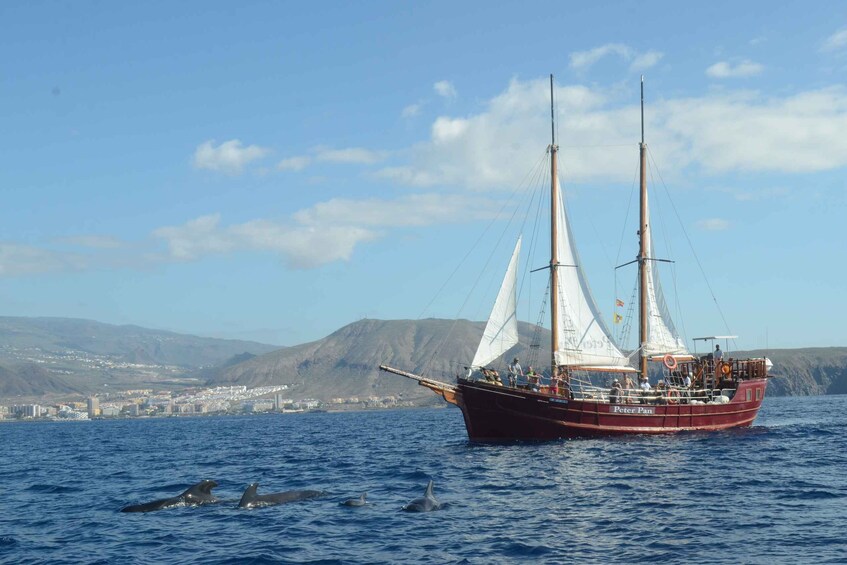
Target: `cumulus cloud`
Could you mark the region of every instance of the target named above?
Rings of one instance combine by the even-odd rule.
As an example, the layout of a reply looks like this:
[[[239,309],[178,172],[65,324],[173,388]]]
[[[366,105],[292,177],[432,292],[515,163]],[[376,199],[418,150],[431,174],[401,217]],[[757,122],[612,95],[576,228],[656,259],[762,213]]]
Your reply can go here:
[[[296,156],[281,160],[277,165],[277,169],[283,171],[300,171],[307,167],[311,162],[311,158],[307,156]]]
[[[386,228],[410,226],[425,226],[439,223],[460,222],[470,219],[490,218],[497,214],[497,202],[469,198],[457,195],[422,194],[411,195],[395,200],[369,199],[364,200],[334,199],[297,212],[288,221],[278,222],[261,219],[226,226],[222,225],[220,214],[207,215],[193,219],[182,225],[161,227],[153,231],[153,237],[167,244],[168,252],[167,260],[181,262],[198,260],[206,256],[244,251],[266,251],[278,254],[292,268],[308,269],[339,260],[349,260],[357,245],[382,237]]]
[[[296,226],[259,219],[240,224],[221,226],[219,214],[198,217],[180,226],[161,227],[153,232],[153,237],[166,241],[170,254],[170,259],[177,261],[193,261],[208,255],[231,253],[237,251],[268,251],[280,254],[289,265],[295,268],[310,268],[333,261],[349,259],[356,244],[377,237],[374,232],[360,228],[328,226]]]
[[[455,88],[451,82],[444,80],[435,83],[433,87],[436,93],[440,96],[447,98],[454,98],[457,96],[457,92]]]
[[[513,80],[506,91],[490,101],[483,112],[466,117],[441,116],[432,123],[429,140],[414,146],[406,163],[393,163],[377,172],[377,176],[399,183],[422,187],[439,185],[458,186],[479,190],[514,188],[543,154],[549,138],[549,83],[545,80],[525,82]],[[580,86],[558,88],[556,98],[562,120],[558,128],[567,135],[563,143],[580,143],[594,145],[630,141],[635,144],[632,132],[637,131],[637,114],[621,111],[601,112],[606,95]],[[608,155],[597,150],[573,159],[571,149],[564,149],[569,178],[591,176],[608,173]]]
[[[847,88],[838,86],[779,97],[748,91],[723,91],[698,97],[668,98],[648,105],[646,111],[648,145],[659,148],[663,173],[679,172],[687,167],[696,167],[709,174],[731,171],[810,172],[847,167],[847,139],[840,133],[847,130]],[[432,124],[429,138],[401,155],[406,160],[395,159],[375,175],[399,184],[421,187],[442,185],[480,190],[516,188],[549,142],[549,82],[545,79],[525,82],[513,80],[505,91],[492,99],[480,113],[463,117],[439,116]],[[566,181],[627,181],[633,174],[635,149],[640,132],[636,85],[631,104],[620,105],[619,91],[577,86],[558,86],[556,96],[559,111],[560,161]]]
[[[213,140],[208,140],[197,147],[193,157],[193,165],[199,169],[205,169],[232,174],[239,174],[247,164],[262,158],[269,153],[269,149],[254,145],[244,147],[240,140],[234,139],[222,143],[216,147]]]
[[[843,28],[830,36],[825,40],[821,49],[826,52],[839,50],[847,46],[847,28]]]
[[[634,72],[640,72],[653,67],[663,58],[663,53],[656,51],[648,51],[648,52],[641,54],[635,56],[630,66],[630,70]]]
[[[580,70],[588,68],[607,55],[617,55],[624,59],[629,60],[632,56],[632,51],[627,45],[616,43],[610,43],[590,50],[571,53],[569,56],[571,68]]]
[[[696,227],[703,230],[712,231],[721,231],[725,230],[729,228],[729,222],[726,220],[718,218],[712,218],[708,219],[701,220],[696,223]]]
[[[709,76],[715,78],[733,78],[746,77],[758,75],[763,71],[764,67],[760,64],[748,60],[744,60],[734,64],[729,62],[723,61],[714,64],[707,68],[706,73]]]
[[[651,50],[643,53],[639,53],[625,44],[617,43],[610,43],[586,51],[572,52],[569,56],[571,68],[577,70],[586,70],[603,58],[610,55],[615,55],[626,61],[631,62],[629,69],[634,72],[639,72],[655,66],[663,57],[663,53]]]
[[[335,149],[324,147],[317,147],[312,150],[312,155],[291,157],[281,160],[277,165],[277,169],[283,171],[300,171],[317,162],[322,162],[340,164],[350,164],[371,165],[387,159],[387,152],[355,147],[351,148]]]
[[[376,199],[354,200],[340,198],[317,204],[311,208],[297,212],[293,217],[298,223],[305,225],[354,225],[378,228],[412,226],[423,226],[442,223],[449,223],[492,218],[497,214],[500,204],[488,199],[473,198],[463,195],[415,194],[392,200]]]

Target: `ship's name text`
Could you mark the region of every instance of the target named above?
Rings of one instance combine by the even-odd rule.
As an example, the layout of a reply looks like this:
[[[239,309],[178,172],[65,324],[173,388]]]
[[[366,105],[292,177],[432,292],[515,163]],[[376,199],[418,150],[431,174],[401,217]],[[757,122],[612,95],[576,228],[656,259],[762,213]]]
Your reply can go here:
[[[616,405],[612,407],[612,414],[627,414],[646,415],[650,415],[655,414],[655,407],[645,406],[620,406]]]

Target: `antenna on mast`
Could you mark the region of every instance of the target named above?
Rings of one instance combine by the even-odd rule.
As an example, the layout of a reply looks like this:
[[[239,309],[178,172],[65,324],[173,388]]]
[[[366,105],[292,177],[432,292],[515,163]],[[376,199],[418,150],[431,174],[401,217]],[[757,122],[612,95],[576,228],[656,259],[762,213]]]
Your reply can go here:
[[[645,76],[641,75],[641,142],[643,145],[645,140],[644,125],[644,77]]]
[[[550,87],[551,97],[550,95],[551,103],[551,144],[555,146],[555,128],[554,105],[554,100],[553,73],[550,76]]]

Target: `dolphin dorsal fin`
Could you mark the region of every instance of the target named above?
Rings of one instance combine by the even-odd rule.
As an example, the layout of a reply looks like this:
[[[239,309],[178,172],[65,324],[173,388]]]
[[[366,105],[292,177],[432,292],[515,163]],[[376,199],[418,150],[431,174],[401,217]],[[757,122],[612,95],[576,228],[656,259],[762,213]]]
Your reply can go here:
[[[433,497],[433,482],[434,481],[430,480],[426,488],[426,490],[424,496],[428,498]]]
[[[256,499],[257,493],[258,483],[251,483],[245,490],[239,502],[239,507],[242,507],[250,503]]]
[[[361,494],[360,497],[361,502],[366,502],[367,492],[365,492]]]

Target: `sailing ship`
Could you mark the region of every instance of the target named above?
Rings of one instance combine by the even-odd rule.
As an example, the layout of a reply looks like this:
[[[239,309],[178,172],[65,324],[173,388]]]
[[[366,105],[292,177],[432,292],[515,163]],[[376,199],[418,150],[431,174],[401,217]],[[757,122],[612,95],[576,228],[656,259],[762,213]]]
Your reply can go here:
[[[475,441],[539,440],[631,434],[664,434],[690,430],[719,430],[752,425],[767,390],[769,359],[725,359],[720,355],[692,356],[676,331],[662,293],[652,239],[646,183],[646,145],[644,139],[644,84],[641,80],[641,104],[639,252],[634,262],[638,268],[639,347],[628,356],[613,340],[590,293],[571,232],[559,185],[555,123],[550,147],[550,232],[549,292],[551,356],[546,378],[513,374],[521,370],[511,364],[508,383],[488,366],[519,344],[516,305],[517,268],[521,244],[519,237],[474,358],[466,373],[458,375],[454,384],[383,365],[379,369],[413,379],[461,409],[469,438]],[[649,384],[649,363],[660,364],[662,376],[654,388]],[[599,386],[589,376],[599,374],[613,380],[611,386]],[[553,79],[550,75],[551,116],[553,120]],[[723,336],[714,336],[700,339],[713,340]]]

